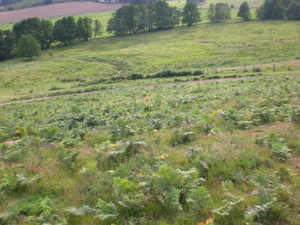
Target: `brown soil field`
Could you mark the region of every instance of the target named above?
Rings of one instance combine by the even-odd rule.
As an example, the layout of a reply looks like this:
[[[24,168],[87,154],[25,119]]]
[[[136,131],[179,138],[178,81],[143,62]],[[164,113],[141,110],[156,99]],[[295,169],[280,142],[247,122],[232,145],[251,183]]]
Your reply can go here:
[[[0,12],[0,24],[14,23],[32,17],[37,17],[42,19],[44,18],[59,17],[82,14],[102,12],[110,11],[114,11],[122,6],[122,4],[111,4],[99,3],[84,1],[82,2],[73,2],[61,3],[50,5],[42,6],[11,11]]]

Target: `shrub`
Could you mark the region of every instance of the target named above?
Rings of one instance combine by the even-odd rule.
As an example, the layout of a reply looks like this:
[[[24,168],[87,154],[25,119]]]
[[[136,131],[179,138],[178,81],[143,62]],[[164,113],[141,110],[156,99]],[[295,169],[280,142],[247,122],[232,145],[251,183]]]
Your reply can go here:
[[[194,138],[194,132],[188,131],[175,131],[172,138],[171,138],[170,142],[171,146],[174,146],[182,144],[186,144],[192,142]]]
[[[259,67],[253,67],[253,72],[261,72],[263,70]]]

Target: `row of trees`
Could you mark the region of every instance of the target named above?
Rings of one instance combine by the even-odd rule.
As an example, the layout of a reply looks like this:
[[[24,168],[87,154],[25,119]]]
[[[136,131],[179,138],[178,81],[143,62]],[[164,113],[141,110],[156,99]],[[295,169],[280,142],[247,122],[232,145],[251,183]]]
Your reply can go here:
[[[112,18],[109,19],[108,23],[107,32],[112,33],[118,36],[122,36],[126,35],[130,33],[137,33],[152,30],[168,29],[172,28],[180,23],[180,21],[184,24],[191,25],[201,21],[200,17],[200,13],[195,2],[191,1],[186,3],[183,12],[177,9],[177,7],[171,7],[166,1],[159,0],[152,4],[126,5],[120,8],[114,13]],[[182,15],[183,16],[182,21],[181,19]]]
[[[0,30],[0,60],[4,60],[15,56],[19,53],[20,56],[24,56],[26,50],[22,53],[20,44],[25,42],[21,42],[21,38],[24,36],[30,40],[34,39],[38,44],[40,49],[47,49],[51,47],[52,43],[59,42],[65,45],[73,43],[77,41],[86,41],[92,38],[93,33],[94,35],[94,39],[97,35],[101,35],[102,29],[101,23],[97,20],[93,22],[89,17],[80,18],[76,21],[75,17],[69,16],[56,21],[54,25],[48,20],[42,20],[36,17],[23,20],[15,24],[14,25],[12,30]]]
[[[59,42],[65,45],[71,44],[77,41],[86,41],[92,38],[93,33],[95,37],[102,34],[102,25],[98,20],[92,21],[89,17],[80,18],[76,21],[75,17],[69,16],[56,21],[54,25],[48,20],[41,20],[38,18],[30,18],[15,24],[12,30],[0,30],[0,60],[8,59],[17,55],[18,52],[20,56],[26,56],[26,51],[31,51],[27,49],[22,52],[19,44],[34,40],[37,44],[39,49],[46,49],[51,47],[52,43]],[[201,21],[200,13],[194,0],[188,0],[182,12],[175,7],[170,7],[165,1],[159,0],[151,4],[126,5],[117,10],[109,20],[108,23],[107,32],[112,33],[118,36],[123,36],[132,33],[137,33],[151,30],[168,29],[172,28],[180,23],[190,26],[193,24]],[[264,4],[257,9],[257,16],[261,19],[300,19],[300,4],[299,0],[265,0]],[[211,4],[208,10],[208,19],[212,22],[218,22],[231,19],[231,7],[226,3],[217,3],[216,5]],[[248,3],[244,1],[241,5],[237,16],[247,20],[251,19],[250,9]],[[24,35],[26,40],[20,41]],[[28,52],[27,57],[32,57]]]
[[[256,14],[258,18],[263,19],[285,19],[296,20],[300,20],[300,1],[298,0],[265,0],[264,4],[257,9]]]
[[[208,19],[212,22],[218,22],[231,19],[231,9],[227,3],[217,3],[216,5],[212,4],[210,4],[210,6],[208,10],[208,16],[207,14]]]

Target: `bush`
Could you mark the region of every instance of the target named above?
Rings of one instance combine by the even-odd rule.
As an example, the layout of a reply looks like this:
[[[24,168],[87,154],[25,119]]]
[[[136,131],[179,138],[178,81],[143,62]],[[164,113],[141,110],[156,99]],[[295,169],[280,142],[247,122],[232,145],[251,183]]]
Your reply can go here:
[[[253,72],[261,72],[263,70],[259,67],[253,67]]]
[[[192,142],[192,141],[194,138],[194,132],[186,131],[176,131],[173,135],[173,136],[170,141],[171,146],[174,146],[182,144],[186,144]]]

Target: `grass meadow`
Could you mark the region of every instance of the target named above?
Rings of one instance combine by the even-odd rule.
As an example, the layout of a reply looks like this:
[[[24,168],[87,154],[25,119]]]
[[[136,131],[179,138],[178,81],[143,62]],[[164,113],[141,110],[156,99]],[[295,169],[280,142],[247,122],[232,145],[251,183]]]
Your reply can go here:
[[[299,27],[299,21],[252,21],[244,22],[236,18],[227,22],[217,23],[201,23],[191,27],[180,26],[170,30],[159,31],[121,37],[111,37],[105,36],[91,41],[78,43],[70,46],[57,46],[43,52],[41,56],[30,62],[25,61],[21,58],[0,62],[1,69],[0,74],[1,94],[0,101],[6,101],[13,98],[28,97],[51,94],[50,90],[61,89],[66,91],[78,87],[78,81],[91,81],[95,79],[106,78],[133,73],[150,74],[166,70],[185,71],[204,70],[208,76],[223,73],[233,75],[242,76],[244,70],[251,74],[253,66],[261,68],[263,74],[270,74],[275,63],[275,73],[297,73],[299,69],[300,44]],[[105,20],[109,18],[109,13],[103,13]],[[69,82],[64,82],[65,78],[69,78]]]

